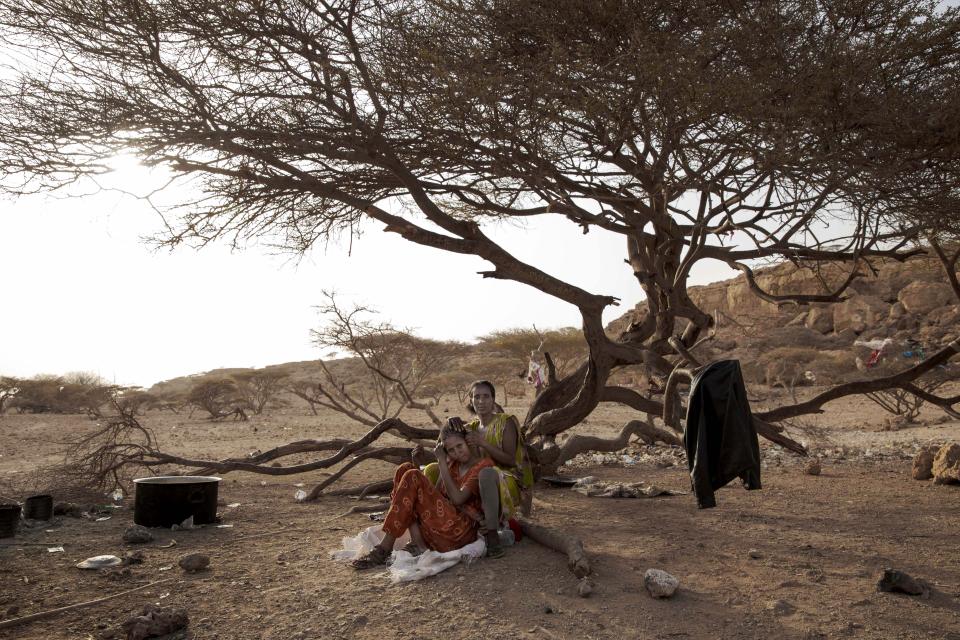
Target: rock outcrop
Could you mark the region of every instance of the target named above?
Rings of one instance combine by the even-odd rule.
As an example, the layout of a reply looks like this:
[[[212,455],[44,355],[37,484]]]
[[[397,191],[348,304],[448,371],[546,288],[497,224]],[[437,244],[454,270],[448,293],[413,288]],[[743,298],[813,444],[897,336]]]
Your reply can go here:
[[[932,463],[932,472],[935,484],[956,484],[960,483],[960,444],[953,443],[943,445],[938,452]]]

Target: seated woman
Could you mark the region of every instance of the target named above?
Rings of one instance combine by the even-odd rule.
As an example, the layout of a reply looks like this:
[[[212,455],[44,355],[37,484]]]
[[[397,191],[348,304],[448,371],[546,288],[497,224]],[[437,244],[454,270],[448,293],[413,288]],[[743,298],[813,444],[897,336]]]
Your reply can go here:
[[[500,557],[504,553],[496,534],[498,520],[506,520],[512,516],[521,502],[523,494],[529,495],[528,490],[533,486],[533,472],[525,455],[523,439],[517,418],[504,412],[495,401],[495,389],[491,381],[481,380],[471,384],[469,407],[478,417],[465,425],[459,418],[449,418],[449,425],[456,427],[464,426],[467,430],[467,442],[494,461],[494,468],[481,470],[479,478],[483,510],[487,517],[483,527],[487,545],[487,556]],[[491,504],[491,494],[498,504]]]
[[[366,569],[385,564],[391,554],[395,540],[409,529],[412,541],[410,550],[413,554],[426,548],[442,552],[457,549],[476,540],[481,516],[481,505],[479,495],[479,474],[494,464],[490,459],[479,455],[477,449],[468,445],[466,432],[462,426],[447,425],[441,431],[440,440],[435,450],[439,468],[439,481],[433,485],[422,472],[411,463],[403,463],[395,472],[390,507],[385,517],[383,526],[384,538],[370,552],[352,562],[354,569]]]

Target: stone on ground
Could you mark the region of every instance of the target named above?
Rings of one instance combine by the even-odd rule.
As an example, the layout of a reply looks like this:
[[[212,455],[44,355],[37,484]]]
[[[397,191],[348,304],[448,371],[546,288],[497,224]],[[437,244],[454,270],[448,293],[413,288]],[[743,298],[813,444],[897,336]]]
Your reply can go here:
[[[939,446],[930,446],[924,448],[918,452],[913,461],[912,474],[913,479],[918,480],[930,480],[933,476],[932,468],[934,459],[939,449]]]
[[[132,544],[141,544],[150,542],[154,539],[153,535],[146,527],[139,525],[133,525],[125,530],[122,537],[125,542]]]
[[[944,445],[940,449],[933,460],[932,467],[932,472],[935,484],[953,484],[960,483],[960,444],[953,443]]]
[[[653,597],[662,598],[667,598],[673,596],[679,585],[679,580],[675,577],[665,571],[657,569],[648,569],[644,575],[644,585]]]
[[[183,570],[190,573],[204,570],[208,568],[210,564],[210,558],[206,555],[197,553],[193,553],[185,556],[180,559],[178,563]]]
[[[922,595],[929,592],[929,588],[924,582],[896,569],[885,568],[877,584],[877,590],[881,592],[892,592],[905,593],[911,595]]]

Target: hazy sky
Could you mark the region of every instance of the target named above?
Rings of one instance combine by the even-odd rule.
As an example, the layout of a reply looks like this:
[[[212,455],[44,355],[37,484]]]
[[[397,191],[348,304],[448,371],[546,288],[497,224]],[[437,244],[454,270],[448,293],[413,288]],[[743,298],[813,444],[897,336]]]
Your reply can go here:
[[[147,385],[173,377],[223,367],[247,367],[320,358],[324,352],[311,344],[309,331],[321,323],[315,307],[322,302],[321,290],[336,289],[343,304],[358,303],[375,306],[383,319],[433,338],[470,340],[496,329],[535,324],[540,328],[579,325],[577,309],[523,285],[479,277],[476,272],[490,267],[485,261],[414,245],[371,224],[349,253],[346,244],[317,248],[299,261],[258,246],[234,253],[227,246],[156,251],[140,240],[160,228],[160,219],[144,202],[113,191],[80,197],[40,196],[0,201],[0,268],[5,276],[0,310],[0,374],[20,376],[89,370],[119,384]],[[641,293],[624,261],[624,239],[595,230],[585,237],[576,226],[562,219],[541,219],[522,227],[503,225],[490,230],[491,235],[519,257],[591,291],[621,297],[621,307],[607,310],[607,322],[640,300]],[[152,182],[145,169],[120,159],[110,182],[132,188]],[[726,266],[704,264],[693,276],[698,283],[729,277]]]

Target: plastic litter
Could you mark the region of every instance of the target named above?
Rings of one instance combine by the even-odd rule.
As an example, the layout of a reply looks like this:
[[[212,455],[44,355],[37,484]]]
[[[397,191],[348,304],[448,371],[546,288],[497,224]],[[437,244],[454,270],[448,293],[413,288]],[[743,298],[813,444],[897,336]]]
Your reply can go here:
[[[307,493],[302,489],[298,489],[294,495],[294,500],[297,502],[301,502],[305,501],[307,497]]]
[[[120,488],[116,488],[109,496],[113,501],[120,501],[125,497],[123,492]]]
[[[486,551],[485,541],[481,538],[457,550],[442,553],[430,550],[416,557],[401,549],[411,540],[408,532],[395,541],[389,569],[390,578],[393,583],[416,581],[439,573],[461,562],[469,562],[483,556]],[[382,540],[383,534],[381,527],[375,525],[365,529],[355,536],[342,539],[342,548],[330,553],[334,560],[349,561],[368,552]]]
[[[509,527],[498,529],[498,536],[500,544],[504,546],[511,546],[515,544],[515,535],[513,531]]]
[[[55,546],[53,547],[48,547],[47,550],[50,553],[64,552],[64,550],[63,546]]]
[[[118,565],[122,563],[122,559],[113,555],[101,555],[88,558],[78,563],[76,566],[81,569],[99,569]]]

